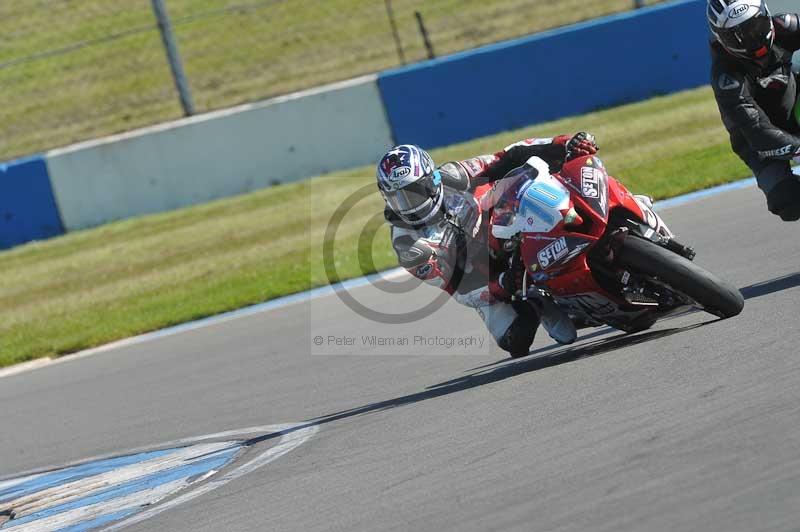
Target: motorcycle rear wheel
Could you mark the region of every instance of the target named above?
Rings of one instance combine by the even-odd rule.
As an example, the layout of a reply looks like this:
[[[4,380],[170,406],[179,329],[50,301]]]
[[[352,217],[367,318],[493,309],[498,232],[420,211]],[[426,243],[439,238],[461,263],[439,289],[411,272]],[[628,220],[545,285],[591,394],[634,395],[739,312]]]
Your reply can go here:
[[[654,277],[693,300],[706,311],[724,319],[738,315],[743,310],[744,300],[740,291],[727,282],[691,261],[648,240],[629,235],[617,253],[617,262],[637,272]]]

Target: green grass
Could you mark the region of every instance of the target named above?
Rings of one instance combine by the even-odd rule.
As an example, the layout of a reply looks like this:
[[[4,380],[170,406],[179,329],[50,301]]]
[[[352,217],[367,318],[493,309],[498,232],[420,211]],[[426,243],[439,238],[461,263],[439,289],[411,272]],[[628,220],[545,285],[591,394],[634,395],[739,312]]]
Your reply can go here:
[[[178,118],[181,111],[148,0],[5,0],[0,7],[0,161],[70,143]],[[399,64],[383,0],[166,0],[198,111],[203,112],[381,70]],[[437,53],[441,55],[629,9],[634,0],[435,0],[393,0],[406,59],[411,62],[426,58],[414,17],[414,10],[422,11]],[[119,38],[25,62],[17,61],[45,52],[62,50],[81,42],[101,40],[111,34]],[[650,5],[662,0],[647,0]]]
[[[65,354],[125,337],[252,304],[326,283],[320,257],[325,228],[334,211],[353,191],[372,182],[373,168],[361,168],[182,210],[120,222],[0,252],[0,366],[44,356]],[[744,165],[731,153],[710,88],[705,88],[486,138],[432,152],[438,162],[492,152],[527,135],[547,136],[586,129],[597,135],[605,165],[632,190],[661,198],[711,186],[750,174]],[[389,243],[388,226],[381,225],[373,242],[359,248],[357,236],[383,206],[376,191],[357,204],[342,223],[336,244],[336,270],[345,279],[396,265]],[[370,256],[375,264],[365,270],[359,266],[359,256]]]

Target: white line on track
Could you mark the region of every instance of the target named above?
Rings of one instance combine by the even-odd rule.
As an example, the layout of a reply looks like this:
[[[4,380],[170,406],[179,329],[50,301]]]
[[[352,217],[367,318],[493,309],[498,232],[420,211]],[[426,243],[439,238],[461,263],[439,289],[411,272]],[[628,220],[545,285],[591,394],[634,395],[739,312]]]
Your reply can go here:
[[[126,509],[134,508],[141,505],[157,501],[182,488],[186,483],[185,478],[149,489],[140,491],[109,502],[103,502],[88,506],[77,508],[50,516],[30,523],[14,526],[12,520],[8,524],[8,531],[41,532],[47,532],[64,528],[86,522],[98,516],[109,514]]]
[[[281,434],[280,440],[274,445],[227,471],[215,479],[209,471],[201,481],[194,480],[193,484],[209,479],[206,483],[191,490],[117,522],[104,530],[116,530],[140,522],[219,488],[236,479],[254,471],[287,454],[312,438],[319,431],[319,426],[312,423],[294,423],[257,426],[176,440],[148,447],[133,449],[86,459],[66,465],[17,474],[13,479],[0,480],[0,485],[10,486],[37,477],[55,469],[64,469],[86,463],[116,457],[140,453],[145,451],[190,445],[205,441],[239,436],[260,437],[272,434]],[[95,517],[138,506],[142,503],[165,498],[184,486],[186,478],[163,486],[135,493],[125,497],[111,500],[57,514],[48,518],[20,525],[18,530],[51,530],[83,522]],[[207,443],[209,450],[228,445],[232,442]],[[94,482],[93,478],[77,481],[84,484]],[[67,485],[51,489],[58,490]]]
[[[263,313],[319,298],[329,296],[342,291],[347,291],[368,285],[378,281],[399,279],[408,274],[401,267],[371,275],[342,282],[335,285],[322,287],[308,291],[283,297],[270,301],[214,316],[118,341],[58,358],[43,358],[0,369],[0,378],[7,377],[53,365],[72,361],[117,349],[147,342],[223,323],[237,319]],[[655,208],[661,211],[703,199],[726,192],[754,186],[755,178],[750,178],[656,202]]]
[[[13,509],[18,518],[37,512],[44,508],[68,503],[72,501],[84,498],[109,487],[148,476],[155,472],[188,463],[190,459],[200,455],[211,454],[230,447],[234,442],[223,441],[184,448],[176,451],[166,456],[155,457],[147,461],[135,463],[100,474],[90,476],[73,481],[64,483],[14,499],[0,505],[0,511]]]
[[[294,424],[296,425],[271,426],[283,428],[271,432],[285,432],[278,443],[250,460],[229,471],[220,477],[211,480],[207,483],[193,490],[169,500],[164,503],[138,513],[106,529],[108,531],[117,530],[153,517],[178,505],[182,504],[214,490],[283,456],[309,440],[319,429],[318,425],[310,424]],[[269,426],[260,428],[269,428]]]

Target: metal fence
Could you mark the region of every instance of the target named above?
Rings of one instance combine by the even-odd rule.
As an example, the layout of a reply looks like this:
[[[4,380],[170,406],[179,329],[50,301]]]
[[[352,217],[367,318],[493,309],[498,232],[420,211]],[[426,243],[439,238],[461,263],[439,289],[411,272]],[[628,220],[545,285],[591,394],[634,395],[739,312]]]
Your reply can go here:
[[[662,1],[659,0],[276,0],[11,0],[0,3],[0,160],[180,117],[188,111],[203,112],[285,93],[473,47]],[[178,71],[171,70],[165,45],[169,26],[180,58]],[[185,74],[187,96],[181,104],[173,74],[181,70]],[[168,18],[158,22],[156,6],[162,2]]]

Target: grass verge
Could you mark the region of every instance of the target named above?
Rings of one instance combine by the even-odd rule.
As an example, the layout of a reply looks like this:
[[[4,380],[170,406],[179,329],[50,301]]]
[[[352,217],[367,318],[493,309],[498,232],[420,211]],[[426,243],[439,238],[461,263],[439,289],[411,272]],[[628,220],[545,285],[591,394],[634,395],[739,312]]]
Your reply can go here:
[[[181,110],[149,0],[75,0],[20,1],[4,0],[0,6],[0,160],[181,117]],[[383,0],[166,0],[197,111],[202,112],[261,99],[389,68],[400,64]],[[422,12],[437,54],[441,55],[631,9],[633,0],[435,0],[392,0],[406,60],[411,63],[427,58],[418,30],[414,12]],[[647,6],[663,0],[647,0]]]
[[[361,168],[168,213],[127,220],[0,252],[0,367],[44,356],[62,355],[140,333],[234,309],[326,284],[320,256],[326,224],[338,206],[356,189],[372,182],[372,168]],[[750,171],[732,154],[710,88],[700,89],[489,137],[433,151],[436,162],[495,151],[523,137],[589,130],[597,135],[605,165],[633,191],[664,198],[748,176]],[[362,228],[371,224],[383,205],[376,191],[356,204],[341,224],[336,245],[336,267],[342,278],[353,277],[394,266],[396,262],[388,240],[388,227],[381,225],[372,241],[358,245]],[[359,257],[371,256],[373,264],[365,268],[359,265]]]

